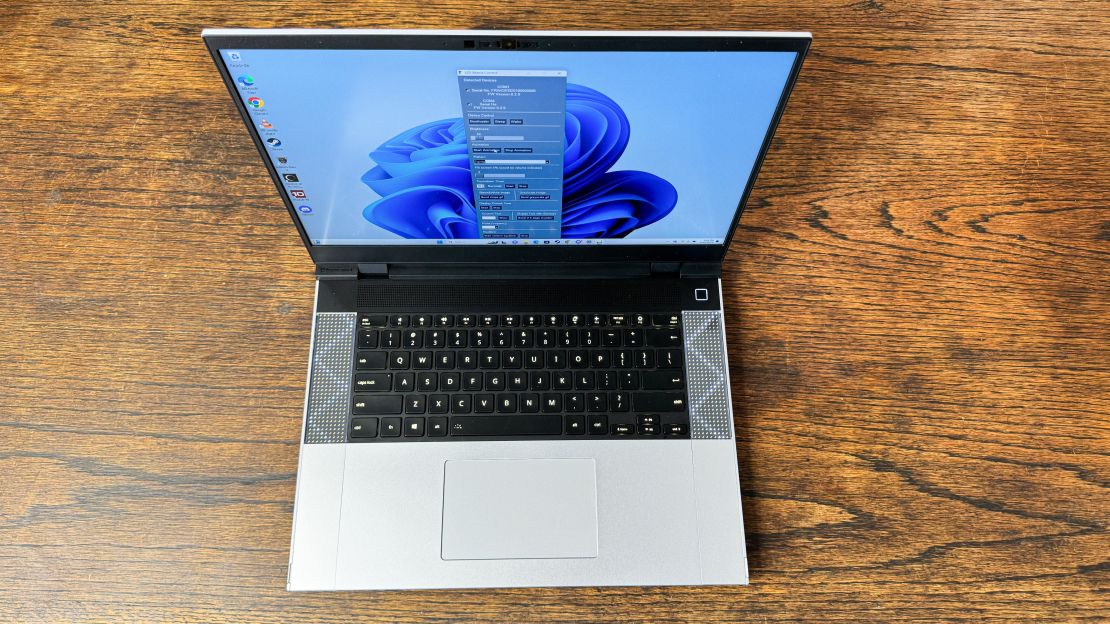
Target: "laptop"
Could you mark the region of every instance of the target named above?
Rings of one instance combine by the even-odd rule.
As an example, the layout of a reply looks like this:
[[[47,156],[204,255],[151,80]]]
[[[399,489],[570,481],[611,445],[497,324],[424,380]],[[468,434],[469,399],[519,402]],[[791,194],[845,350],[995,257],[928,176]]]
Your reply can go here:
[[[748,580],[720,277],[722,260],[811,40],[809,33],[303,30],[204,30],[204,40],[315,266],[315,296],[287,584],[291,591],[543,586],[734,585]]]

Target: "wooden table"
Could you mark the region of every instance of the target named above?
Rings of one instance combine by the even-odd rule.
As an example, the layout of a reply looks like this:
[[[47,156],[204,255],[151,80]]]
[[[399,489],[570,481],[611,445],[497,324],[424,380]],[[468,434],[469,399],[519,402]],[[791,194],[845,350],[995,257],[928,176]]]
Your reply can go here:
[[[0,3],[0,213],[6,233],[0,259],[0,621],[344,621],[365,617],[388,621],[801,621],[1093,621],[1109,619],[1110,415],[1110,111],[1110,6],[1105,3],[855,2],[642,3],[366,2],[311,7],[292,2],[8,2]],[[816,40],[724,267],[730,353],[752,585],[740,588],[632,588],[291,595],[284,588],[311,309],[312,266],[198,36],[203,26],[316,26],[501,28],[811,29]]]

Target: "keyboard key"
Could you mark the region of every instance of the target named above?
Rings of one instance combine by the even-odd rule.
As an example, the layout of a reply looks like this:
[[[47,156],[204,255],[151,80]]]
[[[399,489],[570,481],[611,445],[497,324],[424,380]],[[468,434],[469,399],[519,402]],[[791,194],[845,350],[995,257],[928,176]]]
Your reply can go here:
[[[618,368],[631,368],[633,365],[633,350],[623,349],[614,351],[611,362],[613,367]]]
[[[381,332],[380,348],[389,349],[396,349],[401,347],[401,331],[397,330],[390,330],[388,331]]]
[[[557,372],[552,375],[552,387],[556,390],[569,390],[573,388],[574,377],[569,372],[563,371],[561,372]]]
[[[440,327],[453,327],[455,322],[454,315],[448,314],[441,314],[435,316],[434,322],[435,326]]]
[[[455,368],[456,356],[455,352],[446,351],[444,352],[437,352],[435,359],[435,367],[440,370],[450,370]]]
[[[507,378],[506,382],[508,390],[517,391],[528,390],[528,377],[527,373],[521,372],[513,372],[507,374]]]
[[[555,393],[547,393],[542,395],[541,402],[541,408],[544,413],[555,413],[563,411],[562,408],[562,395]]]
[[[653,347],[679,347],[683,346],[683,341],[681,331],[677,328],[670,328],[668,329],[654,329],[646,331],[645,336],[647,345]]]
[[[522,320],[522,324],[526,327],[537,327],[543,324],[543,318],[541,315],[531,314],[529,315],[523,315]]]
[[[563,325],[563,315],[559,314],[549,314],[544,317],[544,324],[549,327],[559,327]]]
[[[686,410],[685,394],[678,392],[641,392],[632,394],[632,405],[634,410],[638,412],[682,412]]]
[[[497,395],[497,399],[496,408],[498,413],[516,413],[518,407],[516,394],[507,393]]]
[[[360,330],[358,334],[358,347],[362,349],[373,349],[378,348],[379,342],[379,332],[376,330]]]
[[[462,389],[468,391],[478,391],[482,389],[483,383],[483,374],[479,372],[470,372],[462,375]]]
[[[603,314],[594,314],[589,316],[589,325],[596,327],[606,325],[608,321],[607,315]]]
[[[472,351],[463,351],[458,354],[457,359],[459,369],[465,370],[476,369],[478,362],[478,357],[476,352]]]
[[[427,408],[428,413],[439,414],[447,413],[449,408],[449,397],[445,394],[435,394],[429,396],[427,400]]]
[[[590,415],[588,418],[588,431],[590,435],[605,435],[609,432],[608,420],[607,416],[603,415]]]
[[[644,330],[636,328],[631,329],[624,330],[624,345],[628,347],[642,347],[644,344]]]
[[[678,437],[688,435],[688,425],[680,423],[672,423],[670,424],[664,425],[663,431],[665,436],[670,437]]]
[[[392,381],[390,373],[356,373],[353,378],[353,391],[357,393],[370,392],[384,392],[389,391]]]
[[[389,319],[389,325],[392,327],[407,327],[410,322],[409,316],[405,314],[400,315],[391,315]]]
[[[402,333],[402,344],[407,348],[413,349],[422,347],[423,345],[424,335],[422,331],[418,330],[408,330]]]
[[[658,368],[682,368],[684,359],[682,350],[678,349],[658,349],[657,364]]]
[[[589,367],[590,363],[589,353],[585,350],[570,350],[568,353],[568,360],[571,368],[584,368]]]
[[[640,373],[636,371],[623,371],[619,373],[618,382],[620,388],[627,390],[637,390],[640,386]]]
[[[377,415],[400,414],[402,411],[402,397],[398,395],[370,395],[368,396],[360,396],[354,399],[352,406],[352,413],[356,415]]]
[[[425,351],[412,352],[410,359],[412,369],[427,370],[432,368],[434,362],[431,352]]]
[[[643,349],[639,349],[634,352],[634,366],[637,368],[655,368],[655,354],[654,350]]]
[[[616,436],[629,436],[635,434],[634,425],[623,423],[612,424],[612,434]]]
[[[679,325],[681,322],[681,314],[652,314],[652,323],[656,326]]]
[[[350,438],[373,438],[378,436],[378,417],[367,417],[365,418],[351,418]]]
[[[651,436],[655,436],[659,435],[660,431],[660,427],[657,425],[639,425],[638,430],[640,435]]]
[[[592,392],[587,394],[586,401],[588,411],[593,412],[604,412],[608,411],[608,402],[606,393],[602,392]]]
[[[607,329],[601,332],[601,344],[605,347],[618,347],[622,346],[622,332],[618,329]]]
[[[402,419],[398,417],[389,417],[387,418],[382,418],[380,422],[380,432],[382,437],[399,437],[401,434]]]
[[[479,353],[479,367],[483,369],[496,369],[500,367],[500,353],[496,351],[484,351]]]
[[[427,328],[433,326],[433,317],[430,315],[424,314],[426,315],[417,315],[412,317],[412,326],[419,328]]]
[[[362,328],[378,328],[387,326],[389,322],[389,317],[386,315],[370,315],[364,314],[359,316],[359,326]]]
[[[566,415],[566,433],[569,435],[584,435],[586,432],[585,418],[581,415]]]
[[[493,394],[475,394],[473,400],[473,411],[476,413],[492,413],[495,408],[495,398]]]
[[[559,435],[562,431],[562,417],[556,414],[540,415],[493,416],[459,416],[451,418],[450,427],[450,435],[455,436],[515,436],[538,435]]]
[[[460,373],[454,372],[447,372],[443,373],[440,373],[439,387],[442,391],[453,392],[460,390]]]
[[[428,348],[443,348],[446,344],[447,335],[445,330],[430,330],[425,332],[425,343]]]
[[[522,361],[523,357],[520,351],[514,350],[508,350],[502,353],[502,368],[509,369],[520,369],[522,366]]]
[[[583,315],[575,314],[573,315],[568,315],[566,320],[566,324],[573,327],[579,327],[585,325],[585,318]]]
[[[424,435],[424,416],[408,416],[405,420],[405,437],[420,437]]]
[[[637,416],[637,423],[642,426],[647,425],[660,425],[660,419],[659,415],[655,414],[642,414]]]
[[[478,319],[478,324],[482,327],[496,327],[498,322],[498,317],[495,315],[481,315]]]
[[[630,397],[629,393],[623,392],[613,392],[609,394],[609,411],[616,412],[627,412],[630,408],[629,401]]]
[[[581,371],[574,374],[575,382],[575,388],[579,390],[594,390],[596,381],[594,373],[591,371]]]
[[[637,326],[646,326],[651,324],[651,320],[649,316],[645,314],[632,314],[631,317],[631,324]]]
[[[405,397],[405,414],[423,414],[426,410],[426,399],[425,395],[410,394]]]
[[[615,314],[609,316],[609,326],[624,326],[628,324],[628,319],[626,315],[622,314]]]
[[[564,407],[566,412],[581,412],[585,411],[585,395],[582,393],[567,393],[564,397]]]
[[[540,400],[538,394],[521,394],[519,397],[519,408],[521,413],[537,413],[540,409]]]
[[[520,315],[508,314],[506,315],[502,315],[500,320],[502,327],[507,327],[512,328],[520,326]]]
[[[524,368],[529,369],[535,369],[542,368],[544,364],[544,357],[542,351],[531,350],[524,352]]]
[[[448,419],[445,417],[427,417],[427,434],[431,437],[442,437],[447,435]]]
[[[596,388],[602,390],[612,390],[617,388],[617,373],[614,371],[598,371],[596,379],[597,379]]]
[[[368,351],[366,352],[359,352],[355,364],[356,370],[378,370],[385,369],[387,364],[387,353],[378,351]]]
[[[486,390],[497,391],[505,390],[505,373],[497,372],[485,372],[484,387]]]
[[[452,396],[451,413],[457,414],[460,413],[470,413],[472,404],[471,401],[471,395],[465,394],[461,394]]]
[[[476,317],[473,315],[459,315],[457,318],[457,325],[460,327],[471,328],[476,326]]]
[[[413,373],[405,372],[393,374],[393,388],[395,392],[412,392],[415,388],[415,379]]]
[[[438,374],[431,372],[423,372],[416,375],[416,389],[421,392],[435,392],[438,388]]]
[[[512,330],[504,329],[493,330],[491,337],[491,345],[497,348],[507,348],[512,346],[513,342],[513,334]]]
[[[640,375],[643,389],[648,390],[660,390],[681,389],[685,387],[684,380],[684,374],[680,371],[642,371]]]

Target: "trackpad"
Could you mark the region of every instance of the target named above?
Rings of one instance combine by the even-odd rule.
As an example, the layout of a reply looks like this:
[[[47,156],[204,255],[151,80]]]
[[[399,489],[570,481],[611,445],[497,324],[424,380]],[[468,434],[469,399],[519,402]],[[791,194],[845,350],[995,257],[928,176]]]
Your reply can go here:
[[[595,463],[593,459],[495,459],[491,460],[450,460],[445,462],[441,557],[446,560],[584,558],[596,557],[598,553]]]

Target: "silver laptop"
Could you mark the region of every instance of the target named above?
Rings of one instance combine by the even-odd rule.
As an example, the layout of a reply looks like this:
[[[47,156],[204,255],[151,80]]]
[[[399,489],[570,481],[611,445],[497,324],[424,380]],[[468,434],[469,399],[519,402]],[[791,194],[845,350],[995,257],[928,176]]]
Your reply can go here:
[[[808,47],[809,33],[268,30],[206,30],[203,37],[315,266],[316,289],[288,577],[290,591],[544,586],[745,584],[748,580],[720,281],[721,262]]]

